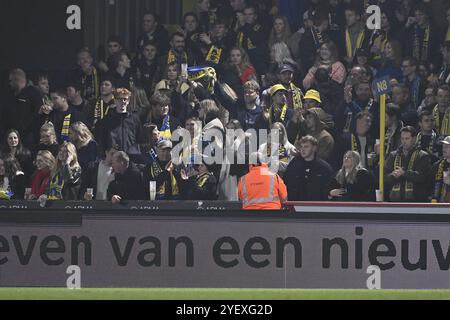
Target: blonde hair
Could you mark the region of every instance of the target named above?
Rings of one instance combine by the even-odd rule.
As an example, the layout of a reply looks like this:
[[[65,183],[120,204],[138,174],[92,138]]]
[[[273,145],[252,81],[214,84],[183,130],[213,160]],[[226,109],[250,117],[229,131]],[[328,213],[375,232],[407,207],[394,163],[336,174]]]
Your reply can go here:
[[[60,147],[59,150],[57,162],[56,166],[54,167],[54,171],[52,172],[52,176],[53,176],[59,171],[63,168],[64,164],[59,158],[59,153],[65,148],[70,155],[72,155],[72,160],[69,164],[70,169],[79,168],[80,166],[78,162],[77,152],[76,149],[75,145],[70,142],[65,141]]]
[[[45,166],[46,166],[51,170],[49,171],[53,171],[55,166],[56,166],[56,160],[52,153],[50,151],[46,150],[41,150],[37,152],[36,159],[39,157],[41,157]]]
[[[336,179],[338,183],[342,186],[343,185],[347,182],[348,183],[354,183],[356,180],[356,176],[358,171],[363,168],[360,162],[360,155],[358,152],[354,151],[348,151],[344,154],[344,158],[348,156],[352,158],[353,167],[347,176],[346,175],[346,171],[344,166],[343,164],[341,168],[336,175]]]
[[[283,140],[282,142],[283,146],[286,146],[288,142],[287,132],[286,128],[283,123],[279,122],[276,122],[272,124],[270,128],[273,129],[277,128],[282,130],[283,132]]]
[[[74,133],[75,137],[76,137],[74,141],[70,141],[76,146],[77,149],[86,145],[92,140],[93,140],[93,136],[91,132],[87,126],[82,122],[75,122],[70,126],[70,130]]]
[[[205,121],[205,124],[217,118],[220,118],[220,110],[215,101],[210,99],[205,99],[200,102],[200,108],[203,108],[205,116],[203,120]]]
[[[55,130],[54,125],[50,122],[46,122],[48,123],[43,124],[40,129],[40,134],[44,133],[48,133],[50,136],[51,143],[53,144],[57,142],[57,139]]]
[[[275,62],[279,65],[286,63],[291,63],[295,64],[295,62],[292,57],[290,50],[286,43],[282,42],[275,42],[271,47],[271,49],[274,53],[274,58]]]

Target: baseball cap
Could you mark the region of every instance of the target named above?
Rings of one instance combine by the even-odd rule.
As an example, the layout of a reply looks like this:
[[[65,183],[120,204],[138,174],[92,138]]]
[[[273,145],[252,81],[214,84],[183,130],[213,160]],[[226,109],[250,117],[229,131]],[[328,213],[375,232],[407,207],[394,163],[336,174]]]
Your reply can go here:
[[[284,64],[280,67],[279,72],[280,74],[284,72],[289,71],[293,73],[295,73],[294,69],[291,65],[287,64]]]

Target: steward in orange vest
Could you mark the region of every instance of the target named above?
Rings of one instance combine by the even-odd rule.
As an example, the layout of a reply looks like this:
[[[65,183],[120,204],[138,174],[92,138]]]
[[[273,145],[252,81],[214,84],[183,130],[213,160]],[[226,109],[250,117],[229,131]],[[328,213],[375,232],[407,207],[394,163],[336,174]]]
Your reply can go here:
[[[243,203],[243,209],[248,210],[277,210],[281,209],[281,204],[287,201],[287,189],[282,179],[276,174],[270,172],[267,163],[263,163],[258,165],[251,165],[250,172],[239,180],[238,189],[239,198]]]

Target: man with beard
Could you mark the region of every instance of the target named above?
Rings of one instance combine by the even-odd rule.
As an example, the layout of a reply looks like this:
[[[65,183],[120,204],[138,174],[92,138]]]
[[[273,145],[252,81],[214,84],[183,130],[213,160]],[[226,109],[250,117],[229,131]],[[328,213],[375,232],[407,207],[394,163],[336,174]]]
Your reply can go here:
[[[164,66],[176,63],[181,70],[181,64],[188,64],[189,66],[193,66],[197,64],[194,55],[186,50],[186,46],[184,34],[180,32],[176,32],[172,34],[170,42],[170,48],[167,54],[160,58],[160,65]],[[162,73],[160,78],[164,80],[164,76]]]
[[[296,147],[300,153],[289,163],[284,176],[284,180],[287,188],[289,201],[327,201],[328,196],[327,187],[332,179],[333,173],[332,169],[328,163],[316,156],[317,150],[317,140],[311,136],[304,136],[297,142]]]
[[[385,166],[385,175],[386,195],[389,194],[389,200],[395,202],[422,202],[426,201],[429,193],[426,182],[428,171],[431,165],[429,155],[425,152],[416,147],[416,142],[417,132],[412,126],[407,126],[401,129],[401,145],[397,150],[390,153],[387,158]]]

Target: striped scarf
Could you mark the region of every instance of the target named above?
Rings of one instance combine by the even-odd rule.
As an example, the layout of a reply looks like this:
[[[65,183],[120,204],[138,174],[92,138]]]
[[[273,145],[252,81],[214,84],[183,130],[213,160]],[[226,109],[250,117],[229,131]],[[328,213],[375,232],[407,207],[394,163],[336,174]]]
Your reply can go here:
[[[434,146],[437,139],[437,135],[433,130],[432,132],[430,141],[428,144],[425,149],[422,149],[422,139],[423,135],[422,132],[419,132],[417,136],[417,141],[416,143],[417,147],[430,154],[430,155],[434,154]]]
[[[94,125],[100,120],[101,120],[105,117],[106,117],[110,109],[110,104],[107,105],[105,109],[105,103],[102,97],[96,103],[94,110]]]
[[[391,191],[390,195],[390,199],[394,201],[401,201],[401,182],[395,184]],[[413,200],[414,198],[413,187],[413,183],[405,178],[406,182],[405,183],[405,195],[404,200]],[[417,160],[420,150],[415,149],[412,154],[408,164],[407,171],[412,171],[414,167],[415,161]],[[404,151],[399,150],[395,158],[394,163],[394,168],[402,167],[402,152]]]
[[[93,67],[91,79],[91,83],[90,86],[87,82],[87,80],[89,76],[85,74],[83,74],[82,79],[82,96],[87,100],[89,100],[93,98],[97,99],[99,96],[99,80],[98,73],[95,67]]]
[[[444,117],[441,121],[440,117],[440,113],[438,105],[437,104],[433,110],[433,116],[435,127],[438,133],[442,136],[446,136],[450,135],[450,107],[447,107],[446,111],[445,112]]]
[[[437,172],[435,178],[434,198],[436,202],[443,203],[450,203],[450,192],[448,192],[448,188],[447,186],[443,181],[443,175],[446,162],[448,162],[444,159],[440,161]]]
[[[69,141],[69,130],[71,122],[71,114],[69,114],[64,117],[63,124],[61,132],[61,140],[62,142]]]
[[[348,29],[346,29],[345,39],[346,43],[346,49],[347,57],[352,58],[353,58],[356,51],[358,49],[362,47],[365,37],[365,33],[364,29],[359,32],[356,43],[355,47],[354,49],[351,40],[350,33]]]
[[[302,100],[303,94],[299,88],[298,88],[291,82],[289,85],[289,87],[287,89],[288,92],[292,93],[293,110],[294,109],[298,109],[298,108],[302,109],[303,107]]]
[[[208,62],[218,65],[220,62],[223,49],[217,47],[213,45],[210,49],[208,53],[205,61]]]
[[[414,34],[413,45],[413,57],[420,61],[425,61],[427,60],[429,51],[430,35],[431,30],[430,25],[427,25],[425,29],[423,30],[424,32],[423,40],[422,41],[422,46],[421,43],[420,38],[420,34],[419,34],[422,29],[418,26],[416,26]]]
[[[186,52],[183,52],[183,56],[181,57],[181,61],[178,60],[178,58],[173,50],[174,49],[170,49],[168,53],[168,57],[167,62],[168,65],[174,63],[180,64],[189,62],[188,61],[187,54]]]
[[[211,174],[208,172],[201,174],[196,178],[196,184],[199,188],[203,188],[206,183],[208,179]]]

